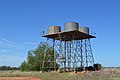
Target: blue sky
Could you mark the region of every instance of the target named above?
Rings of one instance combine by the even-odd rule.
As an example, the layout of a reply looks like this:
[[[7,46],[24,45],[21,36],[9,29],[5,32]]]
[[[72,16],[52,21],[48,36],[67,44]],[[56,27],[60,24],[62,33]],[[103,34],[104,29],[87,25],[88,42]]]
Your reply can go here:
[[[55,25],[59,25],[63,27],[65,22],[77,22],[82,26],[89,26],[91,32],[95,32],[97,38],[91,40],[92,44],[92,47],[94,55],[95,61],[96,63],[100,63],[104,66],[120,66],[120,61],[119,63],[120,55],[120,36],[119,38],[120,30],[120,0],[0,0],[0,65],[2,65],[19,66],[22,61],[27,58],[27,53],[29,50],[33,50],[37,48],[38,44],[42,41],[45,41],[45,39],[41,37],[41,32],[44,30],[46,34],[48,26]]]

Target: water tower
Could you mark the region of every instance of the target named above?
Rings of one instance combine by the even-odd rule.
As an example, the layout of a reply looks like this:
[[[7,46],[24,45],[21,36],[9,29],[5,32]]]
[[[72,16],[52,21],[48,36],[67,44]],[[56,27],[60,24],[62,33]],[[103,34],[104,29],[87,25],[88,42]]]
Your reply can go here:
[[[48,34],[43,35],[42,37],[46,37],[47,39],[47,45],[51,45],[54,51],[54,57],[53,55],[54,60],[53,61],[49,61],[49,62],[53,63],[53,67],[51,67],[55,69],[53,70],[56,70],[56,63],[60,65],[61,66],[59,67],[64,69],[64,71],[69,70],[74,70],[74,71],[79,67],[84,68],[89,66],[93,66],[94,62],[94,59],[91,46],[90,41],[91,38],[95,38],[95,36],[89,34],[89,28],[84,26],[80,26],[79,28],[79,23],[75,22],[68,22],[64,24],[64,31],[61,31],[61,27],[59,26],[52,26],[48,27]],[[45,53],[44,54],[43,67],[44,69],[44,65],[47,61],[45,57],[49,56]]]

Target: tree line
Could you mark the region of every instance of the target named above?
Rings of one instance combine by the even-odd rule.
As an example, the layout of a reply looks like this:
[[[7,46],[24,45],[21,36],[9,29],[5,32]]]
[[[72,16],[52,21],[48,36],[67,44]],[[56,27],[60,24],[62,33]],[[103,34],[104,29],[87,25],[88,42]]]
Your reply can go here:
[[[3,70],[20,70],[20,67],[14,67],[8,66],[2,65],[4,66],[0,66],[0,71]]]

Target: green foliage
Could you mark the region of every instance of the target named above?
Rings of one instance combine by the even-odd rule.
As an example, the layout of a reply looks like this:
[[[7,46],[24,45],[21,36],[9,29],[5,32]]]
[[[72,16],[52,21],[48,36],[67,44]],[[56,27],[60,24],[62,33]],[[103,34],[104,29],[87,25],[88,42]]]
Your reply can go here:
[[[89,66],[88,69],[88,71],[94,71],[95,70],[93,66]]]
[[[21,70],[24,71],[41,71],[42,69],[44,57],[44,53],[46,49],[46,53],[45,54],[49,56],[46,56],[45,60],[48,60],[44,62],[48,62],[43,65],[46,66],[52,67],[53,65],[54,64],[49,62],[54,60],[54,53],[53,55],[54,51],[52,47],[51,49],[51,47],[46,45],[46,43],[43,43],[41,42],[38,47],[37,49],[28,51],[27,61],[22,62],[21,65]],[[47,68],[46,68],[47,70],[49,69]]]
[[[0,71],[3,70],[19,70],[19,67],[15,67],[7,66],[3,65],[5,66],[0,66]]]
[[[47,47],[46,53],[45,54],[45,58],[43,70],[46,71],[51,70],[49,71],[53,70],[54,62],[54,51],[51,47]]]
[[[101,70],[102,69],[102,65],[98,63],[93,65],[96,71],[97,70]]]
[[[22,72],[23,71],[27,71],[28,69],[27,70],[28,66],[28,63],[24,60],[21,64],[20,68]]]

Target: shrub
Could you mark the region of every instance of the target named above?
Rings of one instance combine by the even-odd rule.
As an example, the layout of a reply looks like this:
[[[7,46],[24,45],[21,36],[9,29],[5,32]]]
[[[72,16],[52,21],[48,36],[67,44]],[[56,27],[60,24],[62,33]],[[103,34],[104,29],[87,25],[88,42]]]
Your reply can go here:
[[[96,71],[97,70],[101,70],[102,69],[102,65],[98,63],[93,65]]]

